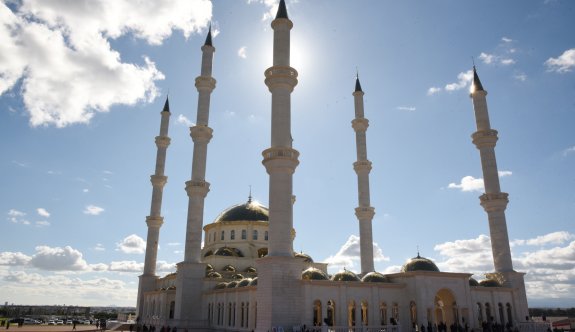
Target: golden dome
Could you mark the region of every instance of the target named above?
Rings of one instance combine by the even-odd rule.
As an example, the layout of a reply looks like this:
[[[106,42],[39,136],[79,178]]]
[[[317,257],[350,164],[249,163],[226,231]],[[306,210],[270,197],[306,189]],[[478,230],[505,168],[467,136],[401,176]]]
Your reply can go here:
[[[360,280],[363,282],[389,282],[389,279],[385,276],[382,274],[378,272],[370,272],[363,276],[364,277]]]
[[[440,272],[440,271],[433,261],[424,257],[421,257],[418,252],[418,255],[405,263],[402,267],[401,271],[404,272],[421,271],[425,271]]]
[[[361,281],[359,277],[354,273],[350,271],[346,270],[345,270],[335,274],[331,279],[333,281]]]
[[[322,271],[316,268],[310,267],[302,272],[302,280],[329,280],[328,276]]]

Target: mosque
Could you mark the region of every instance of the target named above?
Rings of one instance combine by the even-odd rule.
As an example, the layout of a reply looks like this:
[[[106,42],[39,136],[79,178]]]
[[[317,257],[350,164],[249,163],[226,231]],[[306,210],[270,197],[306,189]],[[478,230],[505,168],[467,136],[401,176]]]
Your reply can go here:
[[[330,276],[327,271],[327,264],[315,262],[309,255],[293,252],[293,208],[292,177],[298,164],[299,152],[292,147],[290,95],[297,83],[298,72],[290,66],[290,33],[293,23],[288,17],[285,2],[281,0],[276,16],[271,25],[273,32],[273,66],[265,70],[265,82],[272,96],[271,119],[271,146],[262,152],[264,165],[269,177],[269,209],[248,198],[247,202],[227,208],[211,223],[204,224],[204,201],[211,185],[205,180],[207,149],[213,131],[208,125],[210,97],[216,82],[212,75],[212,62],[214,51],[210,30],[202,48],[201,74],[195,80],[198,96],[197,122],[190,130],[194,145],[191,179],[186,182],[186,191],[189,198],[184,261],[177,264],[177,272],[161,277],[156,275],[156,263],[160,228],[163,222],[161,214],[162,192],[167,179],[164,173],[166,154],[170,141],[168,134],[170,112],[167,98],[161,116],[160,134],[156,137],[157,153],[155,174],[150,177],[153,189],[150,214],[146,219],[148,229],[144,271],[138,280],[137,315],[139,324],[176,327],[186,331],[300,331],[304,328],[337,331],[435,331],[460,326],[462,330],[488,328],[493,331],[493,326],[508,326],[524,331],[535,331],[533,323],[528,321],[528,308],[523,273],[513,270],[505,216],[508,194],[501,192],[494,148],[499,134],[490,125],[485,92],[474,67],[471,97],[478,130],[471,137],[480,154],[485,188],[480,200],[488,218],[495,270],[480,281],[473,279],[471,273],[441,272],[431,260],[418,255],[407,262],[399,273],[382,274],[374,270],[372,230],[374,208],[370,206],[369,175],[372,163],[367,159],[366,137],[369,121],[364,115],[363,92],[358,77],[353,91],[355,114],[352,125],[356,135],[357,161],[353,164],[358,180],[358,206],[355,210],[360,231],[361,274],[345,270]]]

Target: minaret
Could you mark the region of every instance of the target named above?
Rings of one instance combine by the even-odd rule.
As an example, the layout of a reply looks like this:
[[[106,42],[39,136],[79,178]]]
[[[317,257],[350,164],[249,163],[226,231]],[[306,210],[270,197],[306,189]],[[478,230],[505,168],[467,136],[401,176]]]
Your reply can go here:
[[[194,143],[191,179],[186,182],[186,191],[189,198],[188,207],[184,261],[179,263],[176,284],[176,295],[175,318],[179,320],[180,327],[190,326],[200,324],[203,318],[201,302],[202,280],[205,274],[205,265],[201,263],[201,246],[204,206],[204,201],[209,189],[210,184],[205,180],[207,153],[207,146],[211,139],[213,130],[208,126],[210,101],[211,94],[215,87],[216,81],[212,76],[212,63],[215,50],[212,44],[211,25],[204,44],[201,48],[202,52],[201,74],[196,78],[195,83],[198,93],[198,100],[196,125],[190,128],[190,135]]]
[[[167,178],[164,173],[167,149],[170,143],[170,138],[168,137],[169,119],[171,114],[169,108],[169,101],[167,96],[161,115],[160,135],[155,137],[155,141],[157,148],[155,174],[150,177],[153,188],[150,211],[150,215],[146,217],[146,221],[148,229],[146,247],[144,267],[144,273],[139,278],[139,285],[137,303],[137,317],[143,317],[143,304],[144,292],[155,290],[155,283],[158,277],[156,275],[156,266],[159,236],[160,227],[163,223],[163,218],[161,215],[161,209],[163,192],[163,188],[167,181]]]
[[[472,136],[473,141],[480,153],[485,190],[484,194],[480,196],[480,201],[488,216],[494,266],[496,272],[509,272],[513,271],[511,255],[506,223],[505,212],[508,201],[508,193],[501,192],[495,153],[494,149],[498,138],[498,131],[491,129],[490,124],[486,100],[487,91],[484,90],[474,66],[473,69],[473,82],[470,95],[472,101],[475,114],[477,131]]]
[[[292,177],[298,164],[299,152],[292,148],[291,123],[291,93],[297,84],[297,71],[290,66],[290,33],[293,23],[288,17],[284,0],[281,0],[276,16],[271,25],[274,32],[273,45],[273,66],[265,70],[265,82],[272,96],[271,119],[271,147],[263,151],[263,163],[269,176],[269,256],[258,260],[257,325],[257,331],[269,331],[274,327],[282,326],[286,330],[300,323],[296,308],[300,307],[299,284],[303,265],[293,257],[293,216]]]
[[[354,210],[359,222],[361,269],[362,274],[374,271],[373,248],[372,225],[372,220],[375,213],[374,208],[370,206],[369,174],[373,164],[367,159],[366,132],[370,122],[364,116],[364,107],[363,98],[364,92],[362,91],[358,75],[356,81],[355,90],[352,95],[354,96],[355,118],[351,123],[356,135],[356,142],[357,160],[353,165],[358,178],[358,200],[359,206]]]

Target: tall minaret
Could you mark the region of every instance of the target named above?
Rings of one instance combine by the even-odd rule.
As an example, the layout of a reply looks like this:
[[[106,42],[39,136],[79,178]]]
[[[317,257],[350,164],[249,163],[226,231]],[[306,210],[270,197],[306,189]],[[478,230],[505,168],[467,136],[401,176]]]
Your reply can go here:
[[[189,198],[188,206],[186,236],[184,261],[178,264],[178,271],[176,283],[176,295],[175,318],[180,320],[180,326],[190,326],[192,320],[196,325],[203,318],[201,303],[202,279],[205,273],[205,265],[201,263],[201,246],[204,206],[204,201],[209,189],[210,184],[205,180],[207,153],[207,146],[211,139],[213,131],[208,125],[211,92],[215,89],[216,80],[212,76],[212,65],[215,49],[212,44],[211,25],[205,43],[201,48],[202,52],[201,74],[196,78],[195,83],[198,93],[198,100],[196,125],[190,128],[190,135],[194,143],[191,179],[186,182],[186,191]]]
[[[151,176],[151,182],[153,187],[150,214],[146,219],[148,229],[145,255],[144,272],[139,278],[139,283],[137,303],[137,316],[142,317],[144,308],[143,304],[144,292],[155,290],[155,283],[158,277],[156,275],[156,266],[159,236],[160,227],[163,223],[163,218],[161,215],[161,209],[163,192],[163,188],[167,181],[167,176],[164,175],[166,156],[166,152],[170,142],[168,135],[169,121],[170,114],[168,97],[167,96],[161,115],[160,135],[155,137],[155,141],[157,148],[155,174]]]
[[[473,141],[480,153],[485,190],[484,194],[480,196],[480,201],[488,216],[494,266],[496,272],[511,272],[513,269],[510,248],[505,215],[505,211],[508,201],[508,193],[501,192],[494,148],[498,139],[498,131],[491,129],[490,124],[486,100],[487,91],[484,90],[474,66],[473,69],[473,82],[470,95],[472,101],[475,114],[477,131],[472,136]]]
[[[353,165],[358,178],[358,200],[359,206],[354,210],[359,222],[361,269],[362,274],[374,271],[373,248],[372,225],[372,220],[375,213],[374,208],[370,206],[369,174],[373,164],[367,159],[366,132],[370,122],[364,116],[364,107],[363,98],[364,92],[362,91],[358,75],[356,79],[355,91],[353,91],[355,112],[355,119],[351,122],[356,135],[356,142],[357,160]]]
[[[290,33],[293,23],[288,17],[284,0],[281,0],[276,16],[271,25],[274,32],[273,45],[273,66],[265,70],[265,83],[272,95],[271,120],[271,147],[263,151],[263,163],[269,176],[269,237],[268,256],[258,260],[257,321],[257,332],[264,332],[281,326],[286,330],[301,323],[297,308],[301,307],[300,286],[302,263],[293,257],[293,242],[292,177],[298,164],[299,152],[292,148],[291,123],[291,93],[297,84],[297,71],[290,66]]]

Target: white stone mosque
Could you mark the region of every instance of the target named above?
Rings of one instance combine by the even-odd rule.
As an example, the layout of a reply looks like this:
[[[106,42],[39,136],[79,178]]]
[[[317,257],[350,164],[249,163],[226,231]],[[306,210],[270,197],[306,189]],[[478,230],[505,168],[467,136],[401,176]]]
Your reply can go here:
[[[190,130],[194,145],[191,179],[185,183],[189,199],[184,260],[177,264],[177,272],[161,277],[156,275],[156,262],[160,227],[164,221],[161,215],[162,191],[167,179],[163,172],[169,143],[168,131],[170,112],[167,98],[161,117],[160,135],[156,137],[157,153],[155,173],[151,178],[153,189],[150,214],[146,219],[148,229],[144,272],[139,278],[137,313],[139,325],[176,328],[183,331],[247,331],[270,332],[312,330],[347,331],[459,331],[476,330],[503,331],[503,327],[528,331],[538,330],[534,322],[528,322],[528,309],[523,273],[513,270],[505,216],[508,194],[501,192],[494,148],[498,138],[498,132],[490,127],[485,91],[474,68],[471,97],[478,130],[471,137],[480,154],[485,188],[480,200],[488,218],[495,271],[479,282],[466,272],[441,272],[432,261],[418,255],[406,263],[400,272],[386,275],[374,271],[372,228],[374,209],[370,204],[369,175],[372,163],[367,159],[366,134],[369,122],[364,116],[363,93],[358,77],[355,83],[354,99],[355,115],[352,125],[356,135],[357,157],[354,168],[358,178],[358,206],[355,210],[359,222],[361,262],[361,274],[345,270],[330,276],[327,272],[327,264],[314,262],[308,254],[294,253],[292,177],[298,164],[299,152],[292,147],[290,95],[297,83],[298,72],[290,66],[290,31],[293,25],[281,0],[277,14],[271,25],[273,32],[273,66],[265,70],[265,82],[272,96],[271,119],[271,147],[263,151],[263,164],[269,176],[269,209],[249,198],[246,203],[235,205],[223,211],[212,223],[204,224],[204,203],[210,184],[205,180],[207,149],[213,131],[208,125],[210,97],[216,82],[212,75],[212,61],[215,50],[210,31],[203,46],[201,73],[194,82],[198,92],[197,122]],[[202,229],[205,244],[202,249]]]

